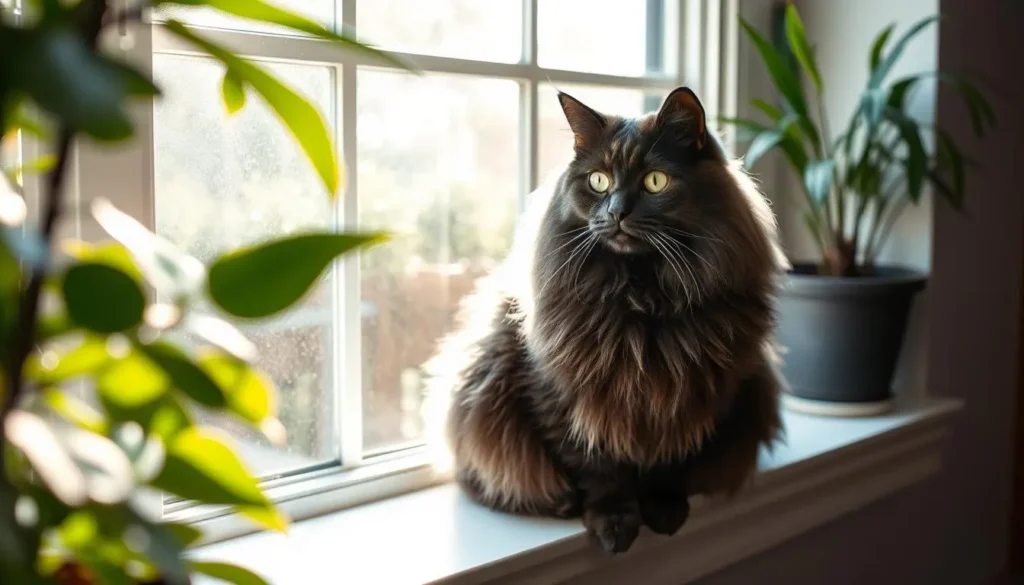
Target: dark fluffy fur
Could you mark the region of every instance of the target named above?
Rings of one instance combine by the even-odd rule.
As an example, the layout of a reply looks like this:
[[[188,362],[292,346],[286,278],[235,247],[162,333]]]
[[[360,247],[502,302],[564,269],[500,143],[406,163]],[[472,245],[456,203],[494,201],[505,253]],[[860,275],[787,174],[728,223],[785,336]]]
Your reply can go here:
[[[785,262],[777,246],[774,217],[749,178],[706,130],[703,110],[694,93],[682,87],[669,95],[660,111],[635,120],[599,114],[564,93],[559,97],[575,138],[575,156],[561,176],[537,191],[508,261],[465,302],[458,327],[428,366],[434,396],[451,396],[445,429],[459,481],[469,496],[490,507],[509,512],[583,518],[585,525],[607,551],[628,550],[642,522],[658,533],[673,534],[687,519],[690,494],[733,494],[753,475],[760,445],[770,445],[781,433],[777,404],[779,385],[768,340],[774,324],[773,296],[776,279]],[[644,176],[655,169],[669,176],[668,188],[656,195],[644,189]],[[612,183],[607,193],[596,193],[588,179],[592,171],[606,172]]]

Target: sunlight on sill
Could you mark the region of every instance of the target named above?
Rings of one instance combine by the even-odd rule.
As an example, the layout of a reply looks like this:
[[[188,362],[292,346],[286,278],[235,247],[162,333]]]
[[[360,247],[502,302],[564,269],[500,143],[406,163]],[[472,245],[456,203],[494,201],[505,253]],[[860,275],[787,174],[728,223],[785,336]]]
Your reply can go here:
[[[589,544],[580,522],[508,516],[485,509],[469,501],[454,484],[450,483],[295,523],[288,535],[254,534],[197,549],[196,556],[240,563],[259,572],[278,585],[334,582],[334,576],[344,575],[345,581],[395,584],[444,582],[469,583],[504,582],[516,574],[515,581],[548,582],[579,577],[586,583],[612,582],[610,567],[628,570],[630,557],[650,563],[652,556],[675,550],[667,567],[682,563],[665,582],[682,583],[830,520],[843,512],[871,502],[938,472],[940,439],[950,415],[961,407],[956,401],[940,399],[906,401],[887,415],[853,419],[822,418],[784,411],[788,439],[771,454],[763,454],[755,485],[729,503],[694,502],[694,512],[684,529],[672,539],[643,533],[631,551],[612,563]],[[700,547],[717,547],[701,555],[692,549],[698,533]],[[748,538],[735,538],[738,530]],[[588,571],[601,571],[600,579]]]

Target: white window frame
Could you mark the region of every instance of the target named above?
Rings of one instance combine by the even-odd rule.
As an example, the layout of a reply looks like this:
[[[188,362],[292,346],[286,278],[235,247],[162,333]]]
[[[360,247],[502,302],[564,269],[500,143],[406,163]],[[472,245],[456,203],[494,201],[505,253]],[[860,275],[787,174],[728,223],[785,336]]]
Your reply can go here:
[[[711,123],[720,115],[736,115],[739,0],[664,0],[666,28],[665,72],[634,77],[540,67],[537,57],[537,20],[539,0],[522,0],[523,20],[522,57],[519,63],[501,63],[409,53],[391,53],[425,72],[515,80],[520,85],[520,129],[519,210],[528,193],[538,186],[538,88],[541,83],[666,91],[685,84],[699,93]],[[336,314],[342,316],[334,329],[333,387],[336,394],[336,429],[340,429],[341,465],[263,482],[267,493],[293,521],[433,485],[451,478],[430,467],[424,447],[414,447],[364,460],[362,423],[359,273],[358,257],[351,255],[342,260],[332,277]],[[356,95],[358,66],[395,69],[392,65],[309,38],[205,28],[203,34],[247,57],[312,63],[335,68],[337,106],[335,136],[346,170],[344,191],[339,196],[337,226],[354,227],[358,215]],[[94,196],[103,196],[150,228],[155,228],[153,105],[141,104],[132,111],[136,122],[136,138],[128,147],[112,150],[81,144],[76,150],[69,195],[79,210]],[[105,41],[108,48],[147,71],[152,71],[153,53],[196,55],[195,51],[156,23],[135,30],[118,32]],[[211,542],[253,531],[252,527],[232,514],[230,508],[179,502],[164,506],[164,516],[171,520],[201,523]],[[61,235],[100,240],[104,233],[85,213],[79,213]],[[335,21],[358,31],[356,0],[337,0]],[[37,184],[28,183],[25,194],[38,203]],[[38,154],[38,145],[26,145],[26,157]]]

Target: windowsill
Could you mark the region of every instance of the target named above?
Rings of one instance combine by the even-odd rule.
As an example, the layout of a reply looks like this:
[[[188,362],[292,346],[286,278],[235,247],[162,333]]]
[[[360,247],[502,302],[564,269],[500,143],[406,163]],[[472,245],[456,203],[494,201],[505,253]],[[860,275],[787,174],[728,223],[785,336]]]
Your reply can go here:
[[[643,532],[629,553],[612,558],[603,554],[589,543],[580,522],[516,517],[492,512],[470,501],[451,483],[295,523],[287,535],[259,533],[198,548],[195,556],[238,563],[262,574],[277,585],[344,582],[389,584],[519,582],[576,582],[592,584],[629,582],[643,566],[645,583],[686,583],[827,522],[936,473],[941,465],[939,443],[950,415],[961,407],[959,402],[940,398],[905,402],[887,415],[854,419],[821,418],[784,411],[788,442],[763,455],[755,485],[728,503],[695,502],[692,516],[682,531],[671,539]]]

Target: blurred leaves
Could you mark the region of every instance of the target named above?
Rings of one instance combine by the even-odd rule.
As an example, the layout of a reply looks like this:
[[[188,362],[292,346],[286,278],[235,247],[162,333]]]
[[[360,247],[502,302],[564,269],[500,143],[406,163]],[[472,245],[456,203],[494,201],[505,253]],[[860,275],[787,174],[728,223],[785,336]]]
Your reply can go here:
[[[93,50],[78,32],[67,26],[58,26],[23,29],[0,25],[0,52],[6,56],[0,71],[8,81],[26,93],[35,103],[73,129],[101,140],[121,140],[132,136],[133,127],[126,110],[127,101],[130,96],[152,97],[159,93],[152,82],[133,69]]]
[[[292,236],[228,253],[215,261],[209,271],[208,290],[210,297],[221,309],[234,316],[246,318],[259,318],[271,316],[288,308],[298,301],[310,290],[334,259],[348,251],[383,241],[380,234],[351,234],[315,233]]]
[[[234,506],[238,512],[268,529],[285,530],[288,520],[270,503],[256,479],[226,442],[211,431],[197,427],[192,413],[227,414],[279,441],[285,434],[276,414],[278,398],[274,383],[255,367],[256,346],[205,302],[203,295],[232,317],[261,318],[287,310],[309,292],[337,257],[382,240],[375,234],[304,234],[225,254],[207,268],[102,198],[93,198],[90,211],[114,242],[65,242],[62,257],[50,257],[51,233],[41,233],[26,220],[29,212],[21,193],[24,178],[67,167],[48,155],[0,169],[0,362],[7,369],[11,355],[26,380],[20,388],[3,388],[10,375],[0,376],[0,394],[18,391],[17,409],[0,412],[3,419],[3,471],[0,475],[0,580],[28,584],[91,579],[110,584],[152,582],[185,585],[192,571],[241,585],[262,585],[264,579],[242,568],[217,562],[185,562],[184,550],[203,536],[192,526],[154,522],[138,514],[134,505],[149,495],[135,490],[158,490],[200,503]],[[0,20],[0,139],[30,137],[49,153],[54,135],[120,142],[133,136],[132,99],[148,100],[161,95],[149,76],[100,49],[103,28],[136,18],[119,3],[40,1],[31,18]],[[226,66],[220,93],[229,114],[244,109],[251,90],[266,102],[296,139],[332,198],[342,183],[334,146],[323,116],[307,100],[260,67],[172,19],[164,28]],[[163,0],[152,4],[203,7],[236,17],[272,24],[404,67],[390,55],[262,0]],[[63,184],[46,193],[50,181],[38,181],[44,190],[40,216],[53,204],[59,224]],[[18,312],[38,301],[41,309],[28,320]]]

